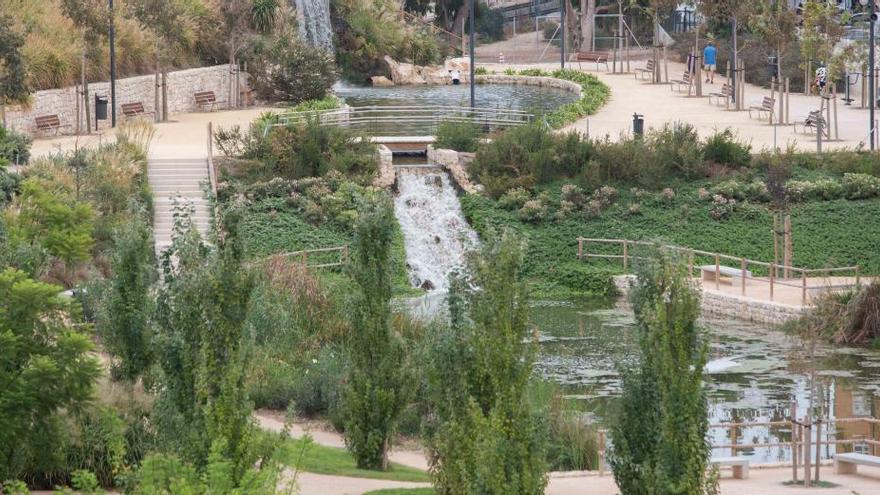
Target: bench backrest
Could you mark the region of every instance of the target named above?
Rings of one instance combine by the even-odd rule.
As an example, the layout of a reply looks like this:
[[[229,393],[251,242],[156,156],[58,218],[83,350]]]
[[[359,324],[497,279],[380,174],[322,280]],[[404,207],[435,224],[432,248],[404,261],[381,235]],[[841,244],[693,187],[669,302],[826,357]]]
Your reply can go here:
[[[724,84],[722,87],[722,94],[724,94],[730,97],[733,93],[733,89],[731,85],[729,84]]]
[[[768,97],[764,96],[762,103],[762,108],[767,109],[772,109],[775,101],[775,99]]]
[[[684,72],[682,77],[682,81],[686,82],[686,83],[690,82],[691,78],[691,74],[688,72]]]
[[[598,52],[576,52],[576,60],[581,61],[586,61],[601,60],[606,58],[605,54]]]
[[[215,95],[213,91],[203,91],[201,92],[196,92],[194,95],[195,100],[199,103],[213,103],[216,99]]]
[[[132,103],[126,103],[121,105],[121,108],[124,115],[135,115],[145,113],[145,109],[142,102],[134,102]]]
[[[42,129],[60,127],[60,118],[56,113],[51,115],[39,116],[35,117],[35,121],[37,128]]]
[[[649,70],[653,70],[654,68],[654,60],[652,59],[648,59],[646,63],[646,69]]]

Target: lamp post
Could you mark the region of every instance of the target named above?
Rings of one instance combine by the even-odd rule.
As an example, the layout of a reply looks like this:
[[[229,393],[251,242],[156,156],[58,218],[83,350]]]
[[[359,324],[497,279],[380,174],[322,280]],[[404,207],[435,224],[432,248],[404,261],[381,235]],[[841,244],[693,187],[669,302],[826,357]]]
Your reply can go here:
[[[875,22],[876,18],[875,1],[871,0],[869,11],[869,60],[869,110],[870,148],[871,152],[875,150],[876,133],[875,124],[875,106],[876,102],[875,89]]]
[[[115,127],[117,122],[116,109],[116,89],[115,44],[115,35],[113,5],[113,0],[109,0],[109,16],[110,20],[109,33],[109,42],[110,72],[110,88],[111,118],[111,127]]]
[[[476,0],[469,0],[469,57],[470,61],[469,65],[470,95],[470,105],[472,109],[475,108],[475,6]]]

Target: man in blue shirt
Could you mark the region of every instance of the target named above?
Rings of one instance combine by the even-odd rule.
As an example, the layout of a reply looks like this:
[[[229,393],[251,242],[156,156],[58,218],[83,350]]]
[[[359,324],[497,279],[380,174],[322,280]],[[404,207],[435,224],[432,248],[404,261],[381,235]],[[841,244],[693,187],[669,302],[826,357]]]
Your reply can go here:
[[[703,52],[704,66],[707,73],[706,83],[714,84],[714,74],[716,67],[716,49],[713,41],[709,41]]]

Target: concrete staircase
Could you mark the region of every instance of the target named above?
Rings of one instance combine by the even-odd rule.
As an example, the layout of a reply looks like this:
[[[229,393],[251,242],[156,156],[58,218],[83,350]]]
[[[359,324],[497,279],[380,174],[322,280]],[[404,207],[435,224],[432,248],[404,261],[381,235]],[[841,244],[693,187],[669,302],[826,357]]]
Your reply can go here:
[[[156,158],[148,160],[148,180],[154,196],[154,210],[153,227],[157,253],[165,249],[171,242],[171,234],[173,226],[173,206],[175,197],[180,205],[192,205],[196,211],[193,219],[198,230],[203,237],[207,236],[210,229],[211,218],[209,203],[203,192],[203,186],[209,182],[207,158]]]

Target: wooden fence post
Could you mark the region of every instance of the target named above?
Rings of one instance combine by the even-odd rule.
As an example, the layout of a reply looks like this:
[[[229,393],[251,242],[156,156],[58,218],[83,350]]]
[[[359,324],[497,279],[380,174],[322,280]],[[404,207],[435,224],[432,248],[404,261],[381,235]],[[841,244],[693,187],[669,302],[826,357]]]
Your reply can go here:
[[[582,238],[578,238],[578,255],[577,253],[578,260],[581,260],[583,255],[583,240]]]
[[[741,260],[741,292],[742,296],[746,296],[746,284],[747,262],[744,256]]]
[[[776,267],[775,263],[771,263],[769,273],[769,282],[770,286],[769,293],[770,301],[773,301],[774,295],[774,282],[776,271]]]
[[[736,448],[737,442],[738,437],[737,432],[738,431],[736,423],[733,423],[730,429],[731,435],[731,455],[736,458],[737,446]]]
[[[792,400],[790,411],[791,437],[791,452],[793,481],[797,483],[798,477],[798,425],[796,420],[797,408],[797,402]]]
[[[860,278],[859,267],[857,264],[855,267],[855,282],[856,286],[859,286],[860,284]]]
[[[803,448],[804,480],[804,486],[807,487],[811,486],[811,475],[810,471],[811,459],[810,455],[811,451],[812,436],[811,431],[811,411],[808,410],[804,421],[802,438]]]
[[[624,239],[623,242],[623,267],[625,271],[628,267],[628,243],[626,239]]]
[[[802,281],[802,305],[806,305],[807,291],[807,278],[806,273],[804,269],[801,269]]]
[[[694,253],[693,250],[689,250],[688,259],[688,266],[689,278],[693,278],[694,257]]]
[[[343,263],[347,263],[349,258],[349,247],[346,243],[343,248]]]
[[[720,259],[718,254],[716,254],[715,257],[715,282],[716,290],[720,290]]]
[[[307,267],[307,259],[308,255],[307,251],[303,250],[301,254],[301,261],[304,268]]]
[[[820,416],[816,423],[816,441],[815,464],[814,471],[815,481],[819,482],[820,478],[821,450],[821,444],[822,424],[823,418],[820,412]],[[820,411],[822,409],[820,406]]]

